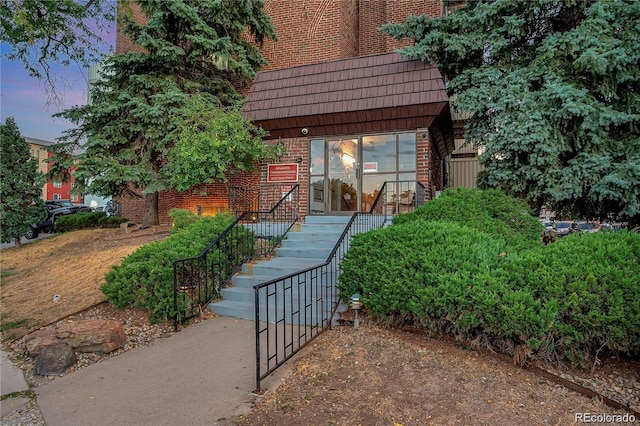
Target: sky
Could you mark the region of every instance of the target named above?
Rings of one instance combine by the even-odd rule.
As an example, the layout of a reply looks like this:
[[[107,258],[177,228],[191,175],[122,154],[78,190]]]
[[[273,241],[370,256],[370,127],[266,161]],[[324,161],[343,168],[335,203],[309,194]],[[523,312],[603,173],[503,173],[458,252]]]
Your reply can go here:
[[[55,118],[51,116],[73,106],[86,104],[88,91],[87,74],[87,69],[80,69],[77,64],[66,67],[56,64],[53,71],[60,76],[56,89],[62,96],[63,103],[48,103],[45,83],[29,76],[22,63],[5,59],[4,54],[11,50],[11,46],[3,42],[1,47],[2,55],[0,62],[0,117],[3,124],[8,117],[13,116],[22,136],[55,142],[56,138],[61,137],[64,131],[74,127],[73,123],[61,118]],[[111,23],[109,32],[101,35],[105,41],[105,51],[115,44],[115,23]]]

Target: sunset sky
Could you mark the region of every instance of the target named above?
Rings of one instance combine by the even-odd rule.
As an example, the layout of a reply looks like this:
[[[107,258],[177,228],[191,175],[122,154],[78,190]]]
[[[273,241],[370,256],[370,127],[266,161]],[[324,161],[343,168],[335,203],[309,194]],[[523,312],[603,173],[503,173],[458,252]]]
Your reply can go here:
[[[87,100],[87,70],[74,65],[68,67],[56,66],[54,72],[60,76],[56,89],[63,97],[63,104],[48,103],[45,83],[30,77],[21,62],[9,61],[4,58],[4,54],[11,50],[11,46],[3,42],[1,46],[2,56],[0,66],[0,115],[3,125],[7,117],[13,116],[22,136],[52,141],[61,136],[63,131],[75,126],[70,122],[61,118],[53,118],[52,115],[75,105],[85,104]],[[111,23],[109,33],[100,35],[105,39],[105,51],[115,44],[115,23]]]

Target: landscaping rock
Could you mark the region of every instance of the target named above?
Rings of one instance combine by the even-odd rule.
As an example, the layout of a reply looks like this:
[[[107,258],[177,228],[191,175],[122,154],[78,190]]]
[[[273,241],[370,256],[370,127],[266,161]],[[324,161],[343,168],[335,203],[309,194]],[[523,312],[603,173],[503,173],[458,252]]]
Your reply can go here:
[[[59,339],[56,336],[56,329],[45,329],[36,331],[28,335],[24,338],[26,350],[29,355],[33,357],[37,357],[40,353],[43,348],[61,343]]]
[[[88,319],[90,320],[78,321],[66,323],[55,329],[39,330],[25,337],[25,344],[27,352],[30,356],[39,356],[43,348],[61,343],[65,343],[78,352],[99,352],[108,353],[125,346],[126,338],[121,321],[113,320]]]
[[[121,322],[113,320],[102,320],[97,319],[78,322],[73,322],[62,325],[57,331],[57,337],[79,352],[99,352],[108,353],[125,346],[126,338],[123,326]]]
[[[62,373],[77,362],[77,358],[73,349],[65,343],[56,343],[42,348],[39,355],[35,358],[35,365],[34,369],[36,374],[43,375],[57,375]]]

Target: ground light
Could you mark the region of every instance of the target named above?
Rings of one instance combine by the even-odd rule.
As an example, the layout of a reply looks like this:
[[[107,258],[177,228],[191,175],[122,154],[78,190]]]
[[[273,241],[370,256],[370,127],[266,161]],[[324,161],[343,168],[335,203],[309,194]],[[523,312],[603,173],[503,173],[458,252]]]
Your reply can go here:
[[[360,296],[357,292],[351,296],[350,301],[350,305],[353,310],[354,310],[355,314],[354,324],[354,328],[358,328],[359,324],[359,320],[358,315],[359,311],[362,307],[362,304],[360,300]]]

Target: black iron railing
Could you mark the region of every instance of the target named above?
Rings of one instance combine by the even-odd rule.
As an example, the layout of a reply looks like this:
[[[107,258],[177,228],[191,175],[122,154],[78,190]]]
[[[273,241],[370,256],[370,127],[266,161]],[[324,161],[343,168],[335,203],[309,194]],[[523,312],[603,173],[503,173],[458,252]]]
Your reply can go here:
[[[269,184],[259,186],[257,193],[261,195],[251,207],[264,207],[264,209],[242,211],[233,223],[224,231],[206,248],[198,256],[173,261],[174,277],[174,326],[177,330],[179,323],[201,313],[202,306],[219,296],[220,290],[242,266],[249,259],[268,256],[275,249],[299,217],[299,184],[282,186],[282,185]]]
[[[330,327],[339,302],[337,286],[341,260],[346,253],[353,235],[383,226],[387,219],[392,198],[389,188],[393,187],[393,193],[397,193],[398,182],[385,182],[368,212],[360,212],[354,213],[326,261],[319,265],[254,286],[255,304],[256,348],[256,392],[261,392],[261,381],[283,364],[321,333]]]

